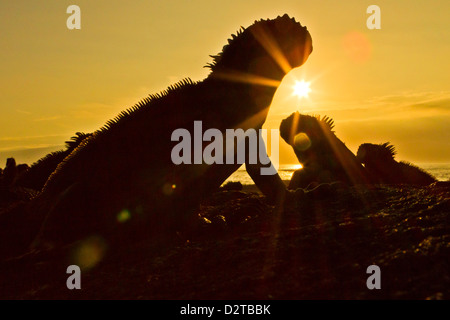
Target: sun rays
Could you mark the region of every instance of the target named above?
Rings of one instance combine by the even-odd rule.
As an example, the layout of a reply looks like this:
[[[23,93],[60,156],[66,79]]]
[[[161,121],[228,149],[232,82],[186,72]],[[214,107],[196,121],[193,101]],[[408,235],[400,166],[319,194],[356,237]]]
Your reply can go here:
[[[216,72],[214,76],[216,78],[222,79],[234,82],[243,83],[253,84],[272,87],[276,88],[280,85],[281,81],[253,74],[236,71],[230,71],[226,72]]]
[[[310,92],[311,92],[310,83],[303,80],[299,81],[295,81],[295,83],[293,87],[293,95],[297,96],[299,98],[306,98],[308,97]]]

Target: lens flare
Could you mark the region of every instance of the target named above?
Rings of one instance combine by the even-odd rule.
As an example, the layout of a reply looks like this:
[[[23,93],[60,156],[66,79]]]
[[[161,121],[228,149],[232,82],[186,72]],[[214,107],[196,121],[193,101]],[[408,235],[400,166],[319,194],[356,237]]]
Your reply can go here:
[[[131,217],[130,211],[126,210],[128,209],[123,209],[117,216],[117,221],[121,223],[123,223],[129,220]]]
[[[294,138],[294,147],[300,151],[305,151],[311,147],[311,143],[312,144],[310,139],[306,133],[300,132],[302,133],[298,133]]]
[[[79,266],[82,270],[91,269],[100,262],[103,258],[106,251],[106,244],[104,239],[98,236],[93,236],[88,238],[87,238],[79,243],[72,253],[72,257],[73,263]]]
[[[370,42],[367,36],[361,32],[353,31],[345,35],[343,39],[343,43],[344,49],[348,56],[351,60],[357,63],[363,63],[367,62],[370,58],[372,54],[372,47]]]
[[[162,188],[162,191],[164,195],[168,196],[172,195],[176,188],[177,187],[176,184],[170,183],[165,183]]]

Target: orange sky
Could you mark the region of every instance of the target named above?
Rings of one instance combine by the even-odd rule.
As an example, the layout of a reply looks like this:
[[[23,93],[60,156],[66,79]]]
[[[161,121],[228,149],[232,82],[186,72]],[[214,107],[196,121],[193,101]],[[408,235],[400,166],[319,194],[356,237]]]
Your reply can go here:
[[[278,128],[280,120],[297,110],[304,112],[331,116],[335,121],[336,135],[355,152],[359,144],[366,142],[379,143],[389,141],[397,147],[398,159],[416,162],[450,162],[450,92],[449,88],[450,26],[449,18],[450,4],[449,0],[381,0],[369,1],[359,0],[247,1],[181,0],[127,1],[47,0],[43,1],[1,0],[0,5],[0,167],[4,166],[6,157],[15,156],[18,161],[29,161],[18,150],[33,148],[57,149],[77,131],[91,132],[124,109],[131,106],[149,94],[158,92],[174,82],[189,77],[198,81],[207,76],[209,70],[202,67],[211,61],[208,55],[217,54],[230,36],[241,26],[249,26],[255,19],[273,18],[286,12],[308,27],[313,39],[314,51],[305,65],[286,76],[275,96],[266,127]],[[369,30],[366,26],[367,6],[377,4],[381,10],[381,30]],[[67,30],[67,6],[75,4],[81,8],[81,30]],[[307,100],[292,96],[292,87],[296,80],[310,81],[312,90]],[[296,162],[290,148],[280,141],[282,163]]]

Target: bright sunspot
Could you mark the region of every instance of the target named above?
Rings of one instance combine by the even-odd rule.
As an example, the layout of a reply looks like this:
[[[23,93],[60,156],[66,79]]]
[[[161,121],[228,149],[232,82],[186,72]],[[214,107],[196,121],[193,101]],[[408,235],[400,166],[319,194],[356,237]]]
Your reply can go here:
[[[295,85],[293,87],[293,94],[300,98],[307,97],[308,97],[309,92],[311,91],[310,86],[310,82],[306,82],[303,80],[299,81],[296,81]]]

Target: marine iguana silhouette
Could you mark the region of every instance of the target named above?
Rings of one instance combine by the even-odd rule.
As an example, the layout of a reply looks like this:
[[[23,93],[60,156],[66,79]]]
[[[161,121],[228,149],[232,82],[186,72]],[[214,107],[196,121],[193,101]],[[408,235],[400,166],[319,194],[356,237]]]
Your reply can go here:
[[[405,184],[428,185],[437,181],[436,178],[422,169],[408,162],[397,162],[395,159],[396,152],[395,147],[388,142],[384,143],[378,144],[365,143],[359,146],[357,153],[357,157],[365,167],[371,176],[375,183],[386,184]]]
[[[66,149],[64,150],[56,151],[49,154],[32,164],[28,171],[18,177],[15,183],[17,186],[34,189],[34,190],[41,191],[44,185],[48,179],[50,175],[54,172],[56,168],[64,159],[67,156],[86,138],[93,134],[88,133],[78,132],[68,141],[66,141]]]
[[[437,181],[434,177],[411,163],[395,161],[395,147],[387,143],[377,145],[368,143],[362,144],[358,149],[356,157],[335,134],[333,130],[335,121],[328,117],[304,115],[297,112],[292,114],[281,122],[280,129],[280,135],[293,149],[303,168],[295,171],[287,188],[291,189],[304,188],[311,184],[315,185],[330,182],[340,181],[349,185],[374,184],[405,184],[428,185]]]
[[[227,129],[260,129],[265,121],[274,93],[286,73],[304,63],[312,51],[312,39],[307,29],[287,15],[275,19],[259,20],[249,27],[240,29],[208,66],[212,71],[204,80],[197,82],[187,79],[169,87],[165,92],[148,96],[133,107],[122,112],[86,139],[59,164],[46,183],[41,193],[29,206],[35,217],[46,217],[35,243],[39,246],[44,243],[56,245],[67,244],[93,234],[99,234],[108,239],[120,238],[120,234],[145,234],[153,230],[165,231],[168,223],[178,221],[182,224],[186,222],[201,200],[219,188],[229,175],[239,168],[241,164],[188,164],[174,165],[171,160],[171,150],[175,144],[171,139],[171,134],[175,129],[186,128],[192,133],[194,120],[201,120],[204,130],[215,127],[223,132]],[[287,190],[278,175],[260,176],[261,163],[253,164],[246,163],[246,169],[256,184],[272,203],[278,203]],[[117,215],[125,211],[129,220],[118,224]]]
[[[367,173],[365,169],[357,158],[334,133],[334,121],[328,117],[306,115],[295,112],[281,122],[280,127],[280,135],[293,149],[297,157],[303,168],[295,171],[288,187],[290,189],[305,188],[311,184],[316,184],[339,181],[343,182],[350,185],[367,184],[369,181]]]

